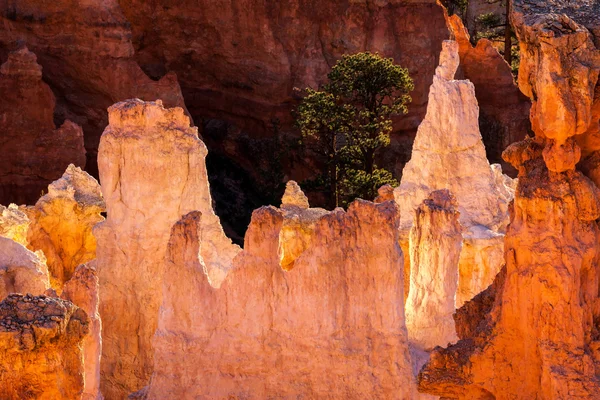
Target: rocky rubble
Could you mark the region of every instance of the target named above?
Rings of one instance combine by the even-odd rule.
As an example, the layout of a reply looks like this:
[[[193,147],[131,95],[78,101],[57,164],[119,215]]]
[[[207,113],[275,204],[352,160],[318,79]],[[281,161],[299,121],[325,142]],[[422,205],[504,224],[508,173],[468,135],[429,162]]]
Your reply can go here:
[[[0,157],[0,204],[22,203],[33,204],[50,182],[59,178],[66,167],[71,163],[85,167],[85,151],[83,145],[83,132],[77,124],[67,120],[57,129],[54,122],[55,98],[51,89],[42,79],[42,68],[37,62],[36,55],[30,51],[25,46],[7,55],[8,59],[0,67],[0,119],[0,131],[2,131],[2,157]],[[5,61],[4,57],[0,52],[0,60]]]
[[[85,312],[69,302],[52,297],[12,294],[0,302],[0,390],[3,398],[10,400],[33,399],[61,399],[70,400],[81,399],[84,383],[81,343],[89,329],[89,320]]]

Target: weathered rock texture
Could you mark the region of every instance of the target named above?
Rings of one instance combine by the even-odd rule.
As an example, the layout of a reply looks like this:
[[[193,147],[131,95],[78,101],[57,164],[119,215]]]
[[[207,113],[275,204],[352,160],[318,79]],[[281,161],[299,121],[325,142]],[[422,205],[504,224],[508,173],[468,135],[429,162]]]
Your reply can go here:
[[[100,360],[102,343],[101,334],[102,328],[100,316],[98,312],[99,290],[97,273],[95,267],[95,260],[87,265],[80,265],[75,271],[70,280],[65,283],[62,294],[62,298],[68,300],[85,311],[89,318],[89,333],[85,338],[83,342],[84,382],[84,387],[82,400],[100,400],[103,398],[100,392]]]
[[[122,398],[146,385],[152,373],[154,352],[151,341],[158,323],[158,311],[162,298],[164,259],[171,228],[184,214],[197,209],[202,213],[203,242],[199,251],[211,283],[218,287],[239,250],[225,235],[212,209],[204,159],[208,151],[181,108],[164,109],[161,102],[144,102],[140,100],[129,100],[109,107],[109,124],[102,137],[99,152],[100,179],[108,217],[93,230],[97,240],[97,262],[100,284],[100,313],[103,325],[102,369],[102,392],[108,398]]]
[[[33,251],[41,250],[45,254],[53,288],[60,291],[64,283],[69,280],[77,267],[94,259],[96,255],[96,240],[92,233],[93,226],[104,219],[101,214],[105,209],[104,201],[97,181],[85,172],[71,164],[67,168],[62,177],[48,186],[48,193],[41,197],[34,206],[24,208],[31,222],[27,236],[28,247]]]
[[[500,163],[505,171],[516,172],[510,164],[502,160],[501,153],[508,145],[524,139],[530,129],[529,114],[531,106],[530,100],[522,94],[515,83],[510,67],[488,39],[480,39],[474,48],[471,43],[469,35],[458,15],[446,16],[448,26],[454,38],[459,45],[460,65],[459,72],[474,84],[477,101],[480,108],[479,119],[479,125],[488,158],[492,163]]]
[[[502,259],[496,256],[502,250],[502,242],[496,238],[505,231],[508,220],[508,204],[512,196],[509,178],[503,178],[498,167],[492,168],[487,159],[478,124],[478,107],[473,84],[465,80],[453,80],[459,64],[458,43],[453,41],[445,41],[439,65],[430,90],[427,115],[419,127],[410,162],[406,165],[400,185],[394,194],[401,210],[401,234],[404,250],[408,244],[406,238],[413,222],[414,213],[419,204],[434,190],[448,189],[457,197],[460,220],[465,229],[463,235],[467,243],[463,251],[474,251],[460,256],[464,261],[460,263],[459,293],[463,294],[457,298],[457,306],[488,286],[502,265]],[[470,262],[474,259],[491,260],[488,271],[476,271]],[[484,282],[478,279],[487,278]]]
[[[49,287],[49,281],[48,272],[43,254],[32,252],[22,245],[8,238],[0,237],[0,301],[8,295],[12,293],[28,293],[36,295],[43,294]]]
[[[457,201],[448,190],[433,191],[416,210],[415,221],[410,233],[410,256],[411,262],[410,289],[406,305],[406,324],[410,342],[425,350],[430,350],[439,345],[443,346],[458,341],[453,317],[459,278],[458,268],[462,245],[462,227],[458,221],[459,217]]]
[[[89,321],[85,312],[68,301],[44,296],[27,296],[13,294],[0,303],[0,366],[0,391],[3,399],[11,400],[34,399],[56,399],[75,400],[81,398],[84,383],[81,344],[89,329]]]
[[[600,231],[595,220],[600,216],[599,189],[576,168],[580,153],[590,150],[597,121],[592,117],[597,98],[597,78],[600,65],[597,34],[599,9],[597,2],[581,1],[575,4],[565,1],[520,1],[514,0],[511,18],[519,38],[522,57],[519,79],[520,88],[533,99],[531,118],[536,137],[510,146],[505,152],[505,158],[520,171],[511,220],[505,242],[506,270],[488,292],[477,297],[458,314],[457,330],[462,340],[447,349],[437,349],[419,377],[420,389],[443,397],[513,399],[596,399],[600,390],[600,368],[598,324],[600,313],[598,262]]]
[[[19,210],[18,206],[14,204],[11,204],[7,207],[0,205],[0,236],[11,239],[23,245],[27,246],[27,234],[30,223],[29,219],[23,211]]]
[[[378,204],[357,200],[345,212],[341,209],[325,214],[314,223],[312,241],[296,260],[292,269],[285,271],[279,265],[277,250],[285,238],[279,234],[289,215],[286,211],[267,206],[255,211],[246,238],[244,251],[236,258],[234,266],[219,289],[212,287],[198,255],[203,240],[202,213],[194,212],[187,215],[173,227],[164,274],[164,299],[160,313],[159,326],[155,336],[155,370],[148,393],[148,399],[175,398],[263,398],[269,397],[294,398],[384,398],[413,399],[413,383],[404,318],[402,271],[396,267],[402,263],[402,254],[397,244],[399,215],[394,201]]]
[[[0,2],[0,57],[20,43],[25,43],[38,57],[40,63],[44,68],[44,78],[57,96],[56,121],[70,119],[83,127],[88,160],[88,170],[95,173],[97,148],[102,131],[107,125],[106,108],[116,102],[135,97],[151,100],[161,99],[169,106],[183,106],[183,100],[175,74],[167,74],[157,82],[145,75],[133,58],[134,51],[131,39],[130,25],[123,15],[117,0],[70,0],[58,1],[36,0],[20,0]],[[36,194],[50,182],[59,177],[69,163],[76,160],[69,160],[57,169],[58,173],[49,179]],[[83,162],[75,164],[83,167]]]
[[[42,69],[36,60],[36,56],[25,47],[9,54],[8,59],[0,68],[0,131],[2,132],[0,166],[0,204],[18,203],[34,203],[49,183],[59,178],[69,163],[85,166],[85,151],[83,145],[83,133],[79,126],[67,120],[57,130],[53,118],[55,107],[55,98],[50,88],[42,79]],[[0,53],[0,61],[4,59]]]

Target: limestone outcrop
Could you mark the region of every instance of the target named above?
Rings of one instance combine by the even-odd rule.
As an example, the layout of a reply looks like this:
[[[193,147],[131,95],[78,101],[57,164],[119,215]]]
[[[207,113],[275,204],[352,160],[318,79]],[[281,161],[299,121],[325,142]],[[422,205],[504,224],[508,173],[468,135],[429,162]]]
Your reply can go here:
[[[60,292],[65,282],[69,280],[77,267],[92,260],[96,257],[96,240],[92,233],[92,227],[105,218],[100,214],[106,209],[98,181],[85,172],[71,164],[67,168],[62,177],[48,186],[48,192],[38,200],[34,206],[21,208],[29,217],[30,223],[27,238],[28,247],[34,251],[42,250],[46,258],[52,286],[56,290]]]
[[[71,163],[85,167],[85,152],[83,144],[83,133],[80,127],[67,119],[57,130],[54,122],[55,98],[50,88],[42,79],[42,68],[37,62],[36,55],[23,47],[7,55],[7,60],[0,54],[0,60],[5,61],[0,68],[0,122],[0,131],[2,131],[2,157],[0,157],[0,204],[34,204],[49,183],[59,178],[66,167]]]
[[[239,250],[224,234],[218,218],[213,211],[204,159],[207,152],[205,145],[198,137],[197,129],[190,127],[190,121],[181,108],[164,109],[161,101],[145,102],[136,99],[118,103],[109,108],[109,124],[102,137],[99,152],[100,179],[108,217],[93,229],[97,242],[97,264],[100,287],[100,313],[103,325],[102,370],[102,393],[108,398],[122,398],[146,385],[153,371],[154,355],[152,340],[158,321],[158,311],[162,300],[164,260],[172,226],[185,214],[195,210],[202,212],[202,230],[203,240],[199,251],[205,269],[212,285],[219,286]]]
[[[30,223],[29,219],[25,213],[19,209],[19,207],[15,204],[11,204],[7,207],[0,205],[0,236],[11,239],[23,245],[27,246],[27,234]]]
[[[35,253],[29,250],[23,245],[5,237],[0,237],[0,301],[12,293],[16,293],[40,295],[44,293],[49,287],[49,280],[47,267],[45,263],[45,259],[41,253]]]
[[[455,398],[538,399],[596,399],[600,390],[598,349],[600,345],[597,323],[600,313],[598,257],[600,233],[596,220],[600,217],[600,192],[597,186],[576,168],[580,155],[592,150],[597,121],[592,117],[597,99],[597,78],[600,67],[598,45],[598,3],[590,1],[572,2],[556,0],[551,2],[513,0],[511,20],[518,35],[522,57],[519,78],[520,87],[532,100],[531,121],[536,136],[510,146],[503,156],[519,170],[519,179],[510,223],[505,240],[506,268],[489,290],[476,298],[457,313],[457,329],[462,339],[454,346],[436,349],[419,376],[420,389],[439,396]]]
[[[413,399],[415,394],[404,319],[403,292],[402,254],[398,245],[398,207],[391,201],[377,204],[357,199],[346,212],[341,209],[325,213],[312,224],[312,240],[287,271],[281,268],[277,250],[286,238],[280,234],[287,218],[294,218],[284,208],[264,207],[255,211],[246,237],[244,251],[235,259],[234,266],[218,289],[212,286],[203,267],[199,249],[202,245],[202,214],[198,212],[187,214],[173,227],[166,260],[159,324],[155,337],[155,369],[147,395],[148,399],[197,397],[202,398],[263,398],[271,396],[286,398],[384,398]]]
[[[83,343],[84,385],[82,400],[100,400],[103,398],[100,392],[100,361],[102,342],[101,334],[102,328],[100,316],[98,312],[99,290],[97,273],[95,267],[95,260],[86,265],[82,263],[74,272],[69,281],[65,282],[61,297],[71,302],[78,307],[85,311],[89,319],[89,334],[84,338]]]
[[[81,344],[89,328],[89,321],[85,312],[67,301],[49,297],[12,294],[0,303],[0,391],[3,399],[11,400],[34,399],[55,399],[76,400],[81,398],[84,384],[83,363]]]
[[[455,309],[455,297],[457,293],[459,277],[459,263],[462,246],[462,228],[459,222],[458,204],[453,195],[446,189],[433,192],[417,209],[409,240],[411,264],[410,279],[410,289],[406,303],[406,323],[410,342],[424,350],[430,350],[437,346],[445,346],[458,340],[453,316]]]
[[[488,253],[498,252],[503,243],[495,238],[504,233],[508,222],[508,206],[513,193],[505,180],[497,178],[498,170],[489,164],[479,130],[478,117],[479,110],[473,84],[466,80],[455,80],[454,76],[459,65],[459,45],[453,41],[445,41],[429,96],[428,111],[419,128],[413,147],[412,157],[405,167],[400,185],[393,193],[401,209],[401,238],[403,249],[407,249],[407,236],[413,222],[413,216],[420,203],[436,190],[449,189],[457,198],[461,224],[465,229],[463,235],[468,245],[463,247],[464,251],[484,252],[480,254],[464,253],[460,267],[459,292],[476,294],[485,289],[502,266],[500,259],[488,257]],[[487,266],[490,270],[483,273],[475,271],[469,261],[477,258],[498,261]],[[487,281],[480,281],[478,277],[488,277]],[[459,296],[459,301],[468,300]]]
[[[57,98],[57,105],[55,119],[59,121],[71,120],[80,125],[85,135],[85,151],[78,154],[87,156],[87,161],[77,162],[74,158],[60,165],[53,163],[47,165],[56,169],[56,174],[50,177],[36,192],[36,196],[52,181],[59,178],[70,162],[82,167],[87,163],[87,171],[96,175],[96,156],[100,136],[107,123],[106,109],[115,102],[137,97],[147,100],[163,99],[166,105],[184,107],[183,98],[175,74],[166,73],[155,81],[147,76],[135,61],[129,22],[125,18],[117,0],[92,1],[68,0],[55,1],[35,0],[4,1],[0,6],[0,58],[5,57],[5,53],[24,43],[35,53],[44,69],[44,79],[52,88]],[[78,149],[81,148],[81,131],[78,127]],[[26,202],[33,205],[37,197]],[[66,148],[66,141],[61,139],[61,145]],[[0,198],[0,203],[7,204],[6,200]],[[21,109],[13,103],[11,107]]]

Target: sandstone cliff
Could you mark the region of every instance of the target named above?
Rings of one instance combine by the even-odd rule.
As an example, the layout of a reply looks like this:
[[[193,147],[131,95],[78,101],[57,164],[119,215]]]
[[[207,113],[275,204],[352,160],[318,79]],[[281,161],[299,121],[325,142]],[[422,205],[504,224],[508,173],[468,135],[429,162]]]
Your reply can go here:
[[[55,399],[75,400],[80,399],[83,391],[83,361],[80,344],[88,331],[89,322],[86,313],[69,302],[44,296],[26,296],[14,294],[0,302],[0,391],[3,399],[11,400],[34,399],[46,400]]]
[[[430,90],[427,114],[419,127],[413,148],[412,157],[404,170],[400,186],[393,192],[401,210],[401,236],[404,251],[408,250],[407,236],[413,221],[413,215],[419,204],[434,190],[448,189],[457,197],[460,221],[465,229],[463,234],[465,243],[461,256],[459,286],[456,302],[458,306],[487,287],[502,266],[502,236],[508,222],[508,204],[513,195],[509,177],[503,179],[498,167],[492,168],[487,159],[478,124],[478,107],[473,84],[465,80],[455,80],[454,76],[459,65],[459,45],[453,41],[445,41],[440,59],[440,63]],[[472,262],[480,259],[487,261],[482,266]]]
[[[325,213],[315,220],[300,219],[297,223],[310,225],[311,239],[297,256],[292,268],[288,263],[285,270],[279,266],[278,248],[285,247],[288,236],[280,234],[287,220],[299,217],[285,209],[302,196],[289,196],[295,187],[291,184],[281,209],[265,207],[255,211],[246,237],[244,251],[235,259],[234,266],[219,289],[212,286],[203,267],[199,249],[205,239],[202,227],[203,213],[193,212],[185,216],[173,227],[166,260],[159,324],[154,340],[156,349],[154,374],[147,395],[149,399],[198,397],[205,398],[245,398],[286,397],[375,399],[380,398],[413,399],[414,390],[404,318],[403,293],[402,255],[397,243],[399,217],[397,205],[390,201],[379,204],[356,200],[346,212],[340,209]],[[294,205],[305,212],[309,209]]]
[[[565,398],[596,399],[600,390],[600,381],[596,372],[600,366],[597,320],[599,316],[598,265],[600,232],[596,220],[600,215],[600,193],[596,185],[575,168],[581,155],[593,150],[598,120],[594,111],[598,100],[598,72],[600,68],[598,29],[598,2],[582,1],[575,6],[570,2],[557,0],[552,2],[513,0],[511,19],[519,39],[522,57],[519,81],[521,89],[532,98],[531,122],[536,136],[511,146],[505,152],[505,158],[519,170],[519,181],[505,243],[506,271],[501,274],[491,288],[459,312],[458,330],[462,340],[446,349],[436,349],[419,377],[420,389],[444,397],[514,399],[561,399]]]
[[[122,398],[147,384],[153,370],[153,347],[151,342],[158,322],[158,309],[162,299],[164,260],[171,228],[182,216],[193,210],[203,212],[202,229],[204,237],[199,252],[211,283],[217,287],[224,277],[239,249],[226,238],[213,211],[204,160],[207,149],[181,108],[165,109],[160,101],[146,102],[135,99],[116,104],[109,109],[109,124],[102,137],[99,152],[100,179],[108,216],[106,220],[95,227],[94,234],[97,239],[97,263],[100,285],[100,313],[103,325],[102,374],[102,392],[108,398]]]
[[[83,132],[79,126],[67,120],[57,130],[52,116],[55,110],[55,98],[50,88],[42,79],[42,69],[36,60],[36,55],[24,47],[9,54],[8,59],[0,68],[0,120],[0,130],[2,134],[2,145],[0,161],[0,204],[19,203],[34,203],[49,183],[59,178],[64,170],[71,162],[85,167],[85,151],[83,145]],[[0,52],[0,60],[5,60],[4,56]]]
[[[29,217],[30,223],[27,235],[27,247],[34,251],[42,250],[46,258],[52,285],[54,289],[60,292],[64,284],[71,276],[77,267],[94,259],[96,254],[96,240],[92,233],[93,226],[104,219],[100,213],[106,210],[98,182],[85,172],[71,164],[67,168],[62,177],[48,186],[48,193],[41,197],[34,206],[22,208]]]

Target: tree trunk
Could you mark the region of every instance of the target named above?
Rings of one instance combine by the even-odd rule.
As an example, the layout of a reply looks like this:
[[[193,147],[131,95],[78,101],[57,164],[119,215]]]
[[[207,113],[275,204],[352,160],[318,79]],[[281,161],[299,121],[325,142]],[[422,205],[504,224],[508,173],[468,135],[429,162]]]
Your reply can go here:
[[[510,13],[510,0],[506,0],[506,14],[505,37],[505,42],[504,57],[507,63],[510,65],[512,64],[512,38],[511,34]]]

